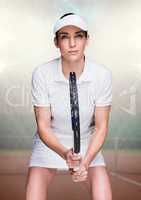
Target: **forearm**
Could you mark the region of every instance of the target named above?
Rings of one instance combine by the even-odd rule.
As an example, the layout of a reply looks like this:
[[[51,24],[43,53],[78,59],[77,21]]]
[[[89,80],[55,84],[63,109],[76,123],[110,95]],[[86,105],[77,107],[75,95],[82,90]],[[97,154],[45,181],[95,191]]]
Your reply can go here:
[[[98,152],[99,152],[103,145],[106,138],[107,132],[107,130],[103,129],[98,130],[97,128],[92,135],[91,138],[90,143],[89,143],[87,151],[84,157],[83,161],[87,168],[89,166],[91,162],[94,158]]]
[[[51,128],[47,128],[45,129],[40,129],[38,130],[39,134],[39,136],[41,139],[45,144],[46,145],[51,149],[61,156],[64,159],[66,159],[66,153],[68,150],[67,148],[62,145],[56,136],[53,132]]]

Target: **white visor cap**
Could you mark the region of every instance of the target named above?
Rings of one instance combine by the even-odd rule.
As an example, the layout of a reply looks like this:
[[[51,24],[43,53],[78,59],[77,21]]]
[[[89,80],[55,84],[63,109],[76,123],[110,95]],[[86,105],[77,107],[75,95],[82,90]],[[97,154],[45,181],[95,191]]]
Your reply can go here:
[[[66,26],[72,25],[73,26],[79,27],[81,29],[85,31],[88,31],[88,28],[86,23],[84,19],[81,17],[75,14],[70,15],[66,16],[61,19],[57,20],[57,21],[54,26],[53,30],[54,34],[62,28]]]

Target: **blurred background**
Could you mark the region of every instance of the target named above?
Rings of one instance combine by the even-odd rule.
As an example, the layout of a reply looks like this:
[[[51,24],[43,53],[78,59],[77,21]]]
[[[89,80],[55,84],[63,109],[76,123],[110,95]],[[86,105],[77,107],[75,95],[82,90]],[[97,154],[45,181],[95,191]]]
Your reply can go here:
[[[104,154],[110,173],[112,184],[114,200],[132,199],[141,200],[141,102],[141,58],[140,54],[141,50],[141,41],[140,37],[141,33],[141,14],[140,10],[141,6],[141,1],[137,0],[80,0],[51,0],[53,1],[45,0],[0,0],[0,196],[2,200],[15,199],[24,199],[26,178],[28,162],[30,156],[32,141],[36,128],[33,111],[31,103],[31,96],[30,92],[31,86],[31,75],[35,67],[59,56],[59,52],[55,47],[53,41],[53,25],[56,20],[66,12],[74,12],[85,17],[89,27],[90,42],[87,48],[86,53],[89,58],[94,60],[98,63],[103,64],[111,70],[113,75],[113,104],[110,121],[109,134],[104,147]],[[73,200],[78,200],[85,195],[85,199],[90,199],[88,193],[83,184],[73,184],[68,176],[64,172],[60,172],[58,177],[55,178],[50,190],[49,199],[55,199],[59,196],[63,199],[69,198],[69,191]],[[62,194],[61,189],[65,186],[68,181],[68,186],[66,195]],[[56,186],[56,194],[51,190]]]

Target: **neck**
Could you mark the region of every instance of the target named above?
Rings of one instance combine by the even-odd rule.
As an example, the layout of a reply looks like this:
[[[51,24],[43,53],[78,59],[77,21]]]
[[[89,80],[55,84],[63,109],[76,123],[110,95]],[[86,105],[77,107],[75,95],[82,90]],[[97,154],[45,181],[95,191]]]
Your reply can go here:
[[[79,78],[79,77],[83,71],[85,62],[84,58],[83,56],[80,60],[73,62],[69,62],[66,60],[62,58],[61,61],[62,59],[62,70],[64,75],[68,80],[70,72],[74,72],[76,73],[76,77]]]

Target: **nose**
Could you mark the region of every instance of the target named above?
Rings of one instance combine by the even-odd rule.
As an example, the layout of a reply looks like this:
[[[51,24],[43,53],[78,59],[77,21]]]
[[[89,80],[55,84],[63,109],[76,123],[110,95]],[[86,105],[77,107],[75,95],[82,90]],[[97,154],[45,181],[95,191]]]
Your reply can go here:
[[[69,44],[71,48],[76,46],[76,42],[74,37],[70,37]]]

